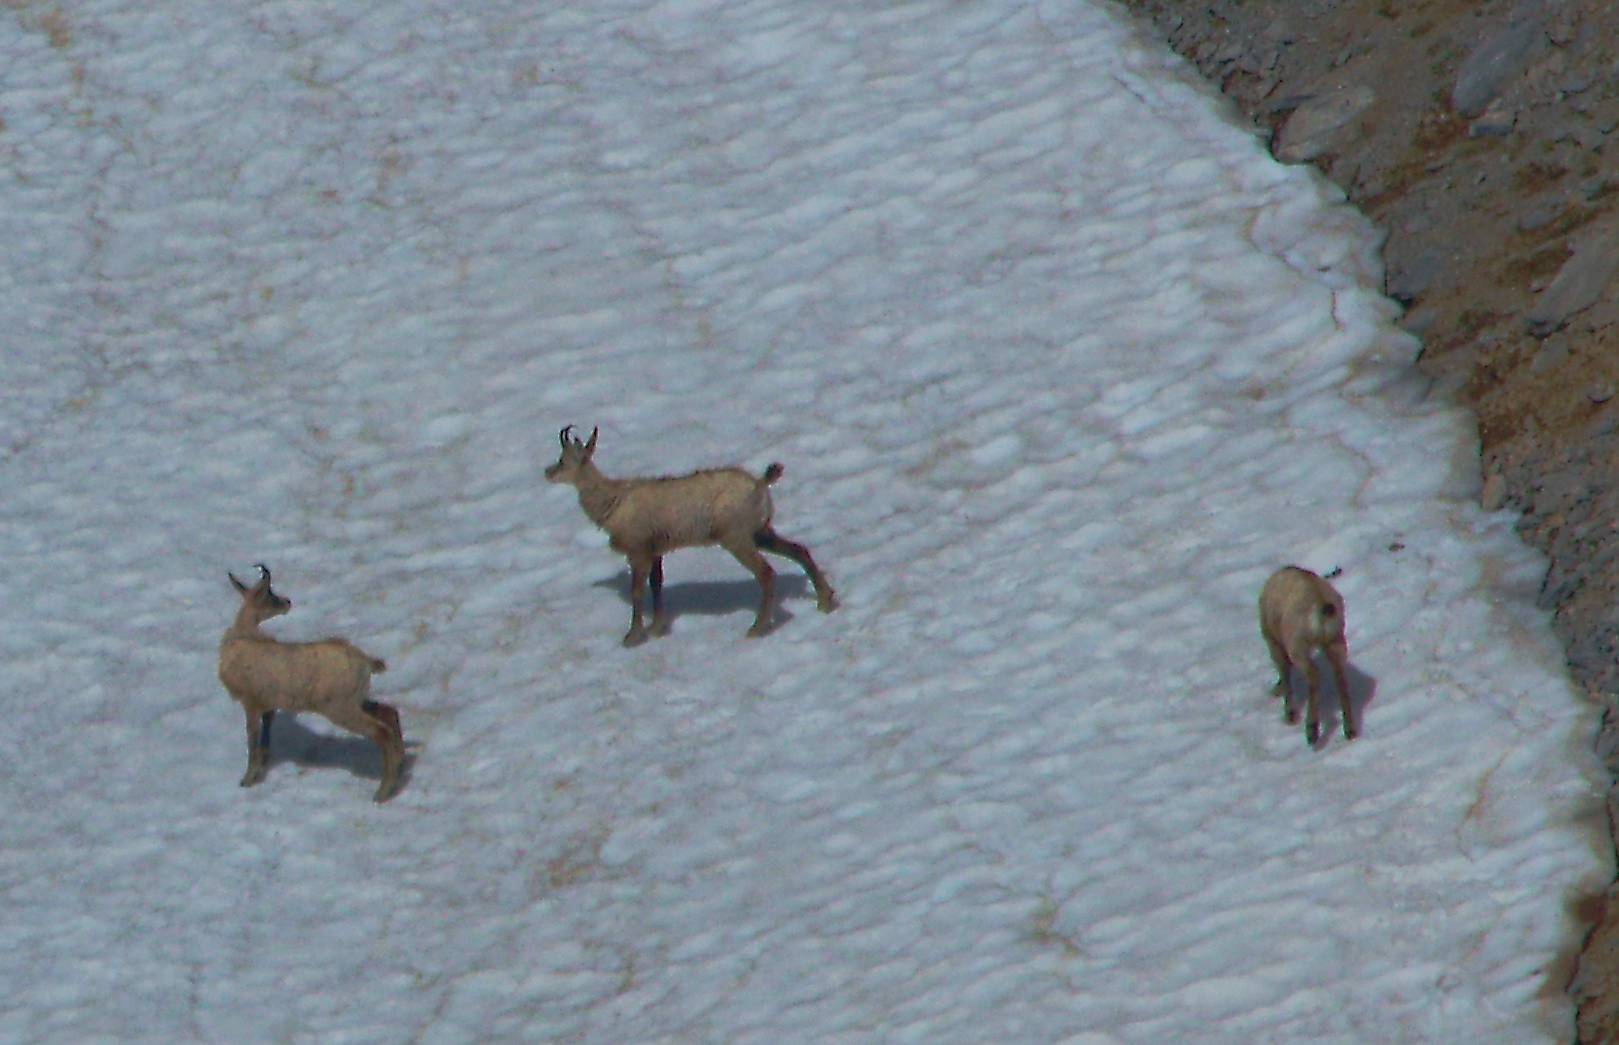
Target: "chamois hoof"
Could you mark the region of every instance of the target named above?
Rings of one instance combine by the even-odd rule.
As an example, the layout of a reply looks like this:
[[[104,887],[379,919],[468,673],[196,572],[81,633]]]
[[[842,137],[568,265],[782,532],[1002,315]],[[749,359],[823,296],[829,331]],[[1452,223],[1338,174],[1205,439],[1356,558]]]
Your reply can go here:
[[[394,797],[399,792],[399,786],[397,782],[384,782],[377,790],[374,794],[373,799],[374,803],[380,804],[385,803]]]
[[[671,629],[671,625],[669,621],[665,620],[660,622],[654,622],[650,629],[650,636],[659,638],[664,637],[670,634]]]
[[[817,606],[818,610],[823,613],[830,613],[839,608],[840,604],[835,593],[828,593],[825,597],[819,598]]]
[[[623,647],[628,648],[636,647],[644,643],[648,637],[645,629],[638,628],[632,630],[624,636],[622,643]]]
[[[265,769],[261,768],[249,769],[240,780],[239,786],[245,788],[254,786],[260,783],[264,780],[266,774]]]
[[[1301,720],[1301,712],[1296,708],[1288,707],[1284,713],[1284,719],[1287,724],[1292,725],[1297,725]]]
[[[1359,735],[1358,730],[1345,726],[1344,733],[1346,740],[1354,741]]]
[[[1308,746],[1315,748],[1320,748],[1321,730],[1318,723],[1312,723],[1306,726],[1305,734]]]
[[[760,638],[769,634],[772,629],[771,624],[759,623],[755,623],[746,633],[746,638]]]

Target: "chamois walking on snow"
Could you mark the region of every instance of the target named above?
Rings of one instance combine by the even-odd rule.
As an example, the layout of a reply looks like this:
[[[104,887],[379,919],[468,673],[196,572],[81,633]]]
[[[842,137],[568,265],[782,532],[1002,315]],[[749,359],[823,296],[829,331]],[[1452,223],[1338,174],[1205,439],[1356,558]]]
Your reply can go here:
[[[816,591],[820,611],[829,613],[837,607],[837,596],[806,547],[781,537],[771,526],[773,507],[768,487],[783,473],[782,465],[773,463],[758,477],[736,467],[701,470],[683,476],[612,479],[602,474],[592,462],[599,429],[594,429],[588,443],[570,438],[571,424],[560,431],[561,457],[544,472],[548,481],[574,485],[586,516],[610,535],[610,546],[627,557],[631,571],[632,623],[622,645],[637,646],[651,636],[664,636],[670,628],[662,597],[664,554],[677,548],[716,545],[729,552],[756,577],[762,590],[761,604],[747,636],[756,638],[770,631],[774,591],[774,570],[760,553],[767,552],[792,559],[806,571]],[[653,609],[650,631],[643,624],[643,602],[649,577]]]
[[[281,642],[259,630],[262,622],[290,611],[291,601],[272,591],[269,568],[259,563],[260,580],[250,588],[230,573],[226,574],[242,599],[242,607],[221,641],[218,674],[223,685],[245,711],[248,749],[248,768],[240,783],[244,788],[261,783],[266,773],[272,720],[277,711],[315,711],[338,726],[376,741],[382,752],[384,774],[373,799],[381,804],[397,793],[404,754],[404,739],[396,708],[368,698],[371,675],[386,670],[384,661],[370,656],[342,638],[297,643]]]
[[[1285,720],[1290,724],[1298,723],[1298,711],[1293,702],[1292,669],[1295,665],[1305,672],[1308,685],[1308,701],[1305,728],[1306,743],[1316,747],[1320,738],[1319,709],[1319,672],[1313,655],[1318,650],[1323,651],[1333,671],[1341,707],[1344,736],[1351,741],[1358,735],[1346,680],[1347,649],[1343,598],[1328,581],[1308,570],[1289,565],[1275,572],[1266,582],[1259,598],[1260,629],[1280,677],[1272,692],[1284,699]]]

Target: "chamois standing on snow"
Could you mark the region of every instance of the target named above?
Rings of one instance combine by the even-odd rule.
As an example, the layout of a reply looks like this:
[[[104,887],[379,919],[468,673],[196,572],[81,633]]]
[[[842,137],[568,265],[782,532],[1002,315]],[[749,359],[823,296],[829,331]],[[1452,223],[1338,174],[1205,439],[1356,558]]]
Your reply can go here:
[[[1311,571],[1295,566],[1287,566],[1275,572],[1265,583],[1259,601],[1261,631],[1280,677],[1272,692],[1284,699],[1285,720],[1290,724],[1298,723],[1298,711],[1293,702],[1292,667],[1297,666],[1305,672],[1308,684],[1308,701],[1305,728],[1306,743],[1316,747],[1320,738],[1319,709],[1319,672],[1313,656],[1317,650],[1323,651],[1333,671],[1341,706],[1343,731],[1346,739],[1353,740],[1359,733],[1353,721],[1350,696],[1346,681],[1347,649],[1343,598],[1330,583]]]
[[[806,571],[815,588],[821,612],[830,612],[838,606],[835,593],[806,547],[779,536],[771,526],[773,507],[768,487],[784,472],[781,464],[771,463],[759,477],[735,467],[702,470],[678,477],[608,478],[591,462],[600,429],[594,429],[587,444],[570,438],[571,424],[560,431],[561,457],[544,472],[548,481],[575,485],[584,514],[610,535],[610,546],[627,557],[631,571],[632,623],[622,642],[626,648],[642,644],[650,633],[643,623],[642,605],[649,576],[653,609],[651,636],[667,635],[670,623],[662,600],[664,554],[679,547],[718,546],[729,552],[756,577],[762,590],[761,604],[747,636],[756,638],[769,632],[773,606],[774,570],[760,553],[767,552],[793,559]]]
[[[243,600],[238,614],[221,641],[218,674],[223,685],[245,711],[249,763],[240,784],[245,788],[262,782],[266,772],[272,720],[277,710],[315,712],[342,728],[373,739],[382,750],[383,776],[373,800],[381,804],[397,793],[405,745],[397,711],[393,706],[369,699],[370,677],[387,669],[383,661],[368,655],[341,637],[302,643],[281,642],[259,630],[262,622],[290,611],[291,601],[272,591],[269,568],[259,563],[260,580],[250,588],[230,573],[226,574]]]

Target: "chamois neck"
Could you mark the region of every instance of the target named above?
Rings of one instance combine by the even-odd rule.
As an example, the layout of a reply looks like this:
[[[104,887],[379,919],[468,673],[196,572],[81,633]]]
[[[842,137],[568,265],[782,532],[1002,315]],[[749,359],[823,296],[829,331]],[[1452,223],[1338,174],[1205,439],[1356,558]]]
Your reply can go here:
[[[244,603],[225,635],[226,640],[238,638],[262,638],[266,637],[260,630],[260,620],[251,612],[251,608]]]
[[[605,527],[606,521],[620,503],[627,484],[623,481],[611,479],[602,474],[593,464],[587,462],[581,470],[575,485],[581,506],[588,517],[598,526]]]

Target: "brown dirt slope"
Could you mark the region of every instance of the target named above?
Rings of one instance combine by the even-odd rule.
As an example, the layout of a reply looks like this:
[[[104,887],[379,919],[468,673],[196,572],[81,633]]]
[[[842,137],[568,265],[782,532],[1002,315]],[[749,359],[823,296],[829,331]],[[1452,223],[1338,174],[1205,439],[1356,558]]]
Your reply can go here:
[[[1619,5],[1603,0],[1125,0],[1271,134],[1272,150],[1284,161],[1314,163],[1386,231],[1387,293],[1408,305],[1405,326],[1424,340],[1420,369],[1477,414],[1484,506],[1521,511],[1520,534],[1551,558],[1540,602],[1551,611],[1575,682],[1604,707],[1602,736],[1593,738],[1612,773],[1619,772],[1619,425],[1619,72]],[[1619,904],[1594,896],[1578,906],[1593,927],[1579,960],[1568,960],[1569,987],[1579,1008],[1580,1042],[1619,1042]],[[1619,793],[1610,788],[1608,804],[1611,829]]]

